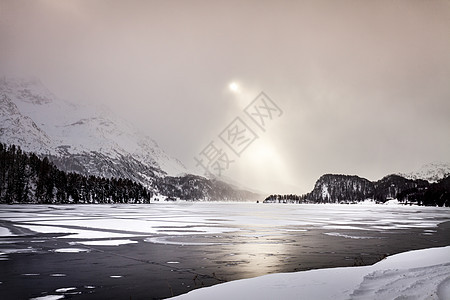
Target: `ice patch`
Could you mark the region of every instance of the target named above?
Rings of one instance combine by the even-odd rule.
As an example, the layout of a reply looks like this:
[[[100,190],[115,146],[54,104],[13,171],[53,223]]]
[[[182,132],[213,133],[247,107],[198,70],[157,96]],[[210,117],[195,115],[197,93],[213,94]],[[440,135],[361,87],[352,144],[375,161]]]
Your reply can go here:
[[[25,253],[36,252],[36,249],[34,249],[30,247],[30,248],[12,249],[0,249],[1,252],[0,255],[8,254],[21,253]]]
[[[50,250],[57,253],[75,253],[86,252],[90,252],[90,250],[89,249],[81,248],[58,248],[60,249]]]
[[[51,277],[66,277],[66,274],[50,274]]]
[[[135,236],[135,235],[126,234],[109,232],[105,231],[96,231],[95,229],[91,230],[77,229],[66,228],[53,226],[26,225],[25,225],[16,225],[19,227],[25,228],[36,232],[43,233],[64,233],[69,235],[62,236],[57,238],[71,238],[88,239],[111,238],[127,238]]]
[[[7,236],[14,236],[9,229],[2,227],[0,227],[0,236],[4,237]]]
[[[92,246],[117,246],[127,244],[132,244],[139,243],[136,241],[127,239],[125,240],[110,240],[90,241],[82,241],[72,242],[69,244],[80,244]]]
[[[322,226],[323,229],[335,229],[352,230],[370,230],[370,229],[353,226],[347,225],[325,225],[327,226]]]
[[[20,275],[24,276],[38,276],[41,274],[37,273],[25,273]]]
[[[124,276],[120,275],[111,275],[108,277],[113,278],[121,278]]]
[[[353,239],[372,239],[373,237],[356,236],[352,236],[335,232],[330,232],[328,233],[323,233],[326,235],[340,237],[348,238]]]
[[[169,261],[165,263],[169,264],[178,264],[181,262],[175,261]]]
[[[81,235],[82,231],[92,231],[96,233],[98,238],[103,237],[103,234],[114,234],[103,231],[107,230],[123,231],[125,227],[127,231],[137,232],[135,235],[144,235],[161,233],[180,234],[206,234],[204,233],[214,234],[235,231],[239,229],[222,226],[206,226],[214,222],[207,222],[203,219],[202,222],[194,221],[193,218],[186,218],[175,216],[169,219],[154,218],[146,220],[131,218],[121,218],[119,223],[113,215],[106,218],[82,218],[78,220],[68,220],[40,221],[40,224],[50,226],[26,225],[20,225],[26,227],[32,226],[36,229],[28,228],[34,231],[42,232],[42,230],[53,232],[77,233],[77,238],[86,238]],[[66,226],[79,226],[86,227],[86,229],[77,229],[63,228]],[[165,223],[167,226],[161,225]]]
[[[6,253],[0,252],[0,261],[7,260],[9,260],[8,255],[7,257]]]
[[[60,288],[55,290],[55,292],[60,293],[64,293],[70,291],[76,290],[76,287],[69,287],[67,288]]]
[[[192,246],[203,246],[216,245],[220,245],[224,243],[199,242],[191,242],[177,241],[169,240],[169,238],[175,238],[173,237],[150,237],[152,238],[147,238],[143,241],[148,242],[156,244],[173,245]]]
[[[56,300],[63,299],[66,297],[63,295],[45,295],[47,296],[42,296],[29,299],[31,300]]]

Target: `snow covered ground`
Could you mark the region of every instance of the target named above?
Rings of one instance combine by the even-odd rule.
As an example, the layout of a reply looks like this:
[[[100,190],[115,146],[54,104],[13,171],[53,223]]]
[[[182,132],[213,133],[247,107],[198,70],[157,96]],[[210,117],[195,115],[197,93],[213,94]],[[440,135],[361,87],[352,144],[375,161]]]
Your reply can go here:
[[[324,269],[293,273],[264,275],[260,277],[229,282],[205,288],[195,290],[188,293],[171,299],[189,300],[216,299],[327,299],[337,300],[342,299],[435,299],[446,300],[450,299],[450,246],[407,252],[391,256],[371,266],[343,268]]]

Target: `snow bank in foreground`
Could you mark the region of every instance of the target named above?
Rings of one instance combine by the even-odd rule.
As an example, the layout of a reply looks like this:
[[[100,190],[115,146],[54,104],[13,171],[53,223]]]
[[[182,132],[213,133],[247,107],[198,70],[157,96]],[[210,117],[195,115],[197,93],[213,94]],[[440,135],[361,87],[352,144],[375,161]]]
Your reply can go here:
[[[235,281],[192,291],[184,295],[178,296],[171,299],[301,299],[393,299],[399,297],[403,299],[450,299],[450,246],[445,247],[428,249],[407,252],[391,256],[371,266],[314,270],[294,273],[272,274],[254,278]]]

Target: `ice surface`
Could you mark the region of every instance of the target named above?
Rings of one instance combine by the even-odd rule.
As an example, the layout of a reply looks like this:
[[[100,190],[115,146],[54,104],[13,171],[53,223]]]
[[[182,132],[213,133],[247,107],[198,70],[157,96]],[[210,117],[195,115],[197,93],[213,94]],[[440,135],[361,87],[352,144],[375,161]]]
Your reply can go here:
[[[359,267],[324,269],[293,273],[267,275],[259,277],[229,282],[206,288],[198,289],[171,299],[194,299],[198,300],[207,299],[322,299],[338,300],[349,299],[450,299],[450,246],[445,247],[406,252],[392,256],[371,266]]]
[[[432,229],[440,223],[450,220],[450,210],[446,208],[409,206],[357,205],[302,205],[239,203],[158,203],[151,205],[57,205],[0,205],[0,220],[9,221],[11,225],[40,233],[53,234],[66,234],[55,237],[62,240],[70,238],[72,244],[78,242],[85,245],[119,245],[119,242],[105,241],[107,239],[117,241],[136,241],[141,240],[152,243],[193,246],[223,245],[231,241],[220,239],[211,239],[210,235],[235,234],[239,237],[259,238],[279,233],[284,236],[298,232],[320,229],[327,230],[328,234],[334,235],[344,238],[367,238],[369,232],[415,228]],[[362,232],[357,234],[347,234],[350,229]],[[429,230],[423,234],[434,234]],[[123,246],[126,242],[120,242]]]
[[[362,205],[301,205],[241,203],[192,203],[192,205],[182,205],[175,203],[160,203],[148,206],[130,205],[87,205],[79,206],[61,205],[57,207],[42,205],[0,206],[0,219],[16,222],[15,226],[42,233],[65,233],[70,234],[59,238],[94,239],[120,239],[144,236],[171,236],[217,234],[228,232],[247,231],[252,230],[251,234],[258,234],[266,228],[270,229],[298,231],[308,230],[313,228],[339,230],[388,230],[392,229],[436,227],[440,223],[450,220],[449,208],[402,206]]]

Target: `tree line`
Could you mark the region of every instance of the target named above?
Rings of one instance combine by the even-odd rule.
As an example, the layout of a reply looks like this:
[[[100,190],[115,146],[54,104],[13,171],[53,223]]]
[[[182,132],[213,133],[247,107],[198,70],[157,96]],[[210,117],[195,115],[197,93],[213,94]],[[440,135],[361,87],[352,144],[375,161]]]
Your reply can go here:
[[[107,178],[95,176],[86,176],[76,173],[69,173],[59,170],[47,157],[41,158],[33,153],[26,153],[17,146],[0,143],[0,203],[41,203],[45,204],[88,203],[149,203],[152,193],[141,184],[134,182],[129,179],[115,178]]]
[[[304,203],[306,200],[306,195],[302,195],[288,194],[283,195],[277,194],[273,194],[265,198],[264,202],[267,203]]]

